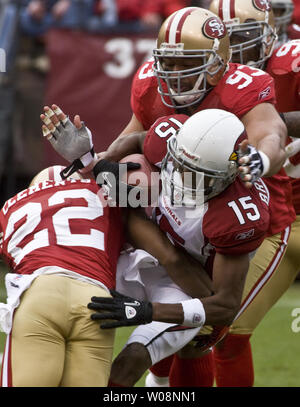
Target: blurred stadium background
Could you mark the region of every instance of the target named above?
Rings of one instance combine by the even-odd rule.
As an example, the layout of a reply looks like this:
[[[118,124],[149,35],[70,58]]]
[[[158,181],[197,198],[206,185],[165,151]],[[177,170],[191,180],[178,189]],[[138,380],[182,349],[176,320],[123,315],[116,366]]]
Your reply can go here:
[[[36,0],[0,0],[0,191],[0,206],[10,197],[25,187],[36,173],[47,166],[57,164],[66,164],[43,139],[39,116],[44,105],[56,103],[71,117],[79,113],[93,133],[96,151],[103,151],[121,131],[131,117],[130,100],[131,82],[136,69],[150,54],[154,46],[158,27],[163,19],[172,11],[190,5],[207,6],[210,0]],[[256,330],[252,340],[256,375],[255,386],[299,386],[299,334],[292,331],[292,310],[300,306],[300,283],[296,282],[269,313]],[[132,329],[117,330],[115,355],[122,347]],[[0,301],[5,302],[4,276],[7,270],[0,262]],[[0,332],[0,355],[3,351],[5,335]],[[143,377],[136,386],[144,386]]]

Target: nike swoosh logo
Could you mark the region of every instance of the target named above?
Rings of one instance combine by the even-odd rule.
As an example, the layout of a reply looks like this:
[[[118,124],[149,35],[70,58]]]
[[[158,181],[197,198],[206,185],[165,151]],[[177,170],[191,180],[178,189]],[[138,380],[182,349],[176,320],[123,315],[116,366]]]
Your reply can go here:
[[[128,302],[124,303],[124,305],[135,306],[140,306],[140,302],[135,300],[135,301],[130,303]]]

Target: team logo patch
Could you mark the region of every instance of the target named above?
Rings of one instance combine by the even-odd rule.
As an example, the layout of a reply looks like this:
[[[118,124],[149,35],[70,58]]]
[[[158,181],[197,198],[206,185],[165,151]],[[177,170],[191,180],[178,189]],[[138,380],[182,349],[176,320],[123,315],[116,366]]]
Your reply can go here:
[[[194,313],[194,315],[192,321],[194,324],[200,324],[202,321],[201,315],[197,313]]]
[[[198,159],[197,158],[197,156],[193,155],[188,152],[183,148],[181,150],[183,155],[184,155],[188,158],[192,160]]]
[[[243,240],[248,239],[254,236],[254,229],[252,229],[246,232],[243,232],[237,235],[236,234],[235,240]]]
[[[203,27],[203,33],[207,38],[214,39],[219,39],[224,37],[227,33],[227,31],[225,25],[219,18],[215,17],[210,17],[205,23]]]
[[[261,11],[270,11],[271,9],[271,5],[270,0],[252,0],[255,8]]]
[[[129,319],[131,319],[135,317],[136,315],[136,311],[133,307],[129,306],[126,306],[125,309],[126,318]]]
[[[260,92],[259,96],[259,100],[262,100],[269,96],[271,92],[271,87],[267,87],[266,89],[261,92]]]
[[[237,161],[238,157],[238,155],[236,151],[232,152],[232,153],[229,158],[229,161]]]

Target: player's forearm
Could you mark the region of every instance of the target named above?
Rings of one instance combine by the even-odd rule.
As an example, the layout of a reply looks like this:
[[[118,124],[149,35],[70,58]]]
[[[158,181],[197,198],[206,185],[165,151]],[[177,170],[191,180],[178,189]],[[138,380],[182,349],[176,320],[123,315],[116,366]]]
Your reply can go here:
[[[287,133],[287,127],[273,105],[269,103],[261,103],[253,108],[240,119],[244,124],[249,142],[257,151],[264,153],[268,162],[264,163],[264,167],[266,167],[267,171],[264,170],[264,176],[271,176],[277,173],[282,167],[285,161],[285,149]]]
[[[128,212],[127,221],[127,232],[131,242],[134,247],[144,250],[154,256],[165,269],[170,277],[184,292],[193,297],[202,297],[211,295],[212,289],[212,281],[199,262],[194,259],[183,250],[175,247],[161,230],[151,220],[147,219],[141,211],[135,209]]]
[[[146,132],[135,132],[133,133],[127,134],[119,136],[108,148],[106,152],[102,153],[101,157],[111,161],[118,161],[127,156],[128,155],[138,153],[144,153],[142,148],[143,142]]]
[[[277,134],[271,134],[267,135],[260,140],[257,144],[257,150],[262,151],[269,159],[269,163],[270,165],[268,171],[263,176],[271,176],[276,174],[281,169],[284,164],[286,159],[286,155],[284,147],[282,140],[285,139],[284,135],[276,133]]]
[[[199,325],[203,324],[207,325],[222,326],[230,326],[238,312],[240,302],[233,303],[229,304],[219,299],[217,295],[200,299],[205,312],[202,315],[202,321]],[[174,304],[152,303],[152,308],[153,312],[152,317],[153,321],[170,323],[185,324],[192,327],[192,320],[196,320],[197,314],[201,315],[201,312],[197,312],[197,304],[194,305],[195,317],[188,323],[187,320],[188,319],[184,312],[184,301],[183,304]]]
[[[177,249],[176,256],[167,259],[164,265],[168,274],[175,283],[187,294],[194,298],[200,298],[212,295],[212,281],[200,263],[184,252]]]
[[[183,308],[181,304],[168,304],[156,303],[152,303],[152,310],[153,312],[152,317],[153,321],[182,324],[184,319]]]

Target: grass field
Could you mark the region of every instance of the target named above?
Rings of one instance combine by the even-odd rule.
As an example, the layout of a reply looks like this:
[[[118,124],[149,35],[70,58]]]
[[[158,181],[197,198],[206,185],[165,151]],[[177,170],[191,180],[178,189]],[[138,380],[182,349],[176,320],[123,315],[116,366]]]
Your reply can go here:
[[[300,332],[296,333],[292,331],[292,322],[296,319],[292,315],[292,310],[296,308],[300,308],[300,281],[292,286],[269,312],[255,331],[252,337],[252,344],[255,372],[255,387],[300,387]],[[132,329],[121,328],[117,330],[115,349],[115,355],[121,350]],[[3,285],[4,272],[0,272],[0,301],[5,302],[5,291]],[[4,334],[0,332],[0,355],[3,351],[5,338]],[[143,388],[145,375],[135,386]],[[300,329],[300,321],[298,325]]]

